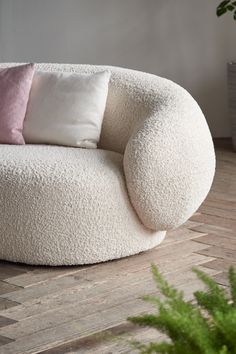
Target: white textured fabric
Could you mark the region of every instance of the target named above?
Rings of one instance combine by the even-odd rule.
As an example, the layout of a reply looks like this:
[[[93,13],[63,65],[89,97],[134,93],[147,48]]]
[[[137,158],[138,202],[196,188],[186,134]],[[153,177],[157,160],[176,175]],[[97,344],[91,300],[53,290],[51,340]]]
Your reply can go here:
[[[124,159],[124,168],[129,194],[134,207],[144,225],[154,230],[168,230],[183,224],[198,208],[208,194],[215,173],[215,158],[214,149],[210,133],[204,117],[198,105],[184,89],[170,83],[156,98],[156,104],[147,117],[132,134],[127,144]]]
[[[93,263],[126,256],[137,253],[155,246],[163,240],[166,232],[151,232],[142,225],[130,203],[126,188],[122,164],[123,156],[118,153],[101,150],[91,150],[42,145],[25,145],[25,147],[0,145],[0,245],[0,259],[37,264],[48,264],[52,265]]]
[[[90,148],[96,148],[100,137],[102,122],[106,104],[110,74],[107,70],[99,73],[93,74],[58,73],[36,72],[33,79],[24,126],[23,133],[26,143],[43,143]]]
[[[198,105],[188,92],[171,81],[149,74],[121,68],[101,66],[58,64],[37,64],[36,71],[91,73],[111,70],[111,79],[99,146],[102,150],[110,150],[121,154],[116,154],[106,151],[86,151],[71,148],[30,146],[22,147],[1,147],[0,156],[0,199],[1,220],[7,220],[4,224],[0,224],[1,251],[0,258],[39,264],[77,264],[97,262],[136,253],[153,247],[163,239],[165,232],[160,231],[176,227],[187,220],[199,206],[209,191],[215,171],[215,156],[211,136],[204,117]],[[79,157],[77,165],[74,158],[75,150]],[[12,66],[17,64],[2,64],[0,67]],[[124,175],[122,169],[123,162]]]

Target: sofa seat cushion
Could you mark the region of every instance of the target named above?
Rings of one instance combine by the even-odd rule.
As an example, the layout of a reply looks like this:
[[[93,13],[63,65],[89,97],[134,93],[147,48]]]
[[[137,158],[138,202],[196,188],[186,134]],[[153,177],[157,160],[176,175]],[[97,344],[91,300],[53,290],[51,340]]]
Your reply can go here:
[[[0,145],[0,259],[36,264],[48,264],[52,265],[93,263],[126,256],[148,249],[160,243],[164,237],[165,232],[154,232],[145,228],[140,221],[129,201],[123,171],[123,154],[102,150],[89,150],[66,147],[42,145],[30,145],[18,146]]]

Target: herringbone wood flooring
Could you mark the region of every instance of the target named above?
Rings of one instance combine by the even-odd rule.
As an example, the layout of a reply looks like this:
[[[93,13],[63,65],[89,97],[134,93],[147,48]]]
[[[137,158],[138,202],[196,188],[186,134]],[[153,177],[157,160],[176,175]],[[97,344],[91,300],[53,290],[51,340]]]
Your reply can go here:
[[[215,277],[220,284],[227,286],[226,272],[230,264],[236,265],[236,154],[224,143],[217,149],[217,170],[216,177],[209,196],[196,214],[184,226],[168,233],[166,240],[156,249],[128,258],[93,266],[75,267],[36,267],[5,262],[0,262],[0,354],[11,354],[44,353],[44,354],[77,353],[83,354],[135,353],[127,340],[134,338],[147,341],[162,337],[152,330],[134,327],[126,321],[127,316],[143,313],[151,309],[151,306],[139,299],[142,295],[157,293],[150,271],[150,264],[155,262],[170,282],[186,292],[186,298],[191,300],[193,292],[202,285],[191,271],[192,266],[197,266]],[[119,339],[115,340],[108,333],[119,335]]]

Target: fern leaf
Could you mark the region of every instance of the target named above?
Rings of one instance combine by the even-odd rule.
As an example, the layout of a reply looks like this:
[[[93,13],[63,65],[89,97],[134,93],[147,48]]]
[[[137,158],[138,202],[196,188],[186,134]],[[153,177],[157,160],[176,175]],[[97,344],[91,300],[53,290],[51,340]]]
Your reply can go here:
[[[159,327],[159,323],[158,316],[150,314],[146,314],[142,316],[130,317],[128,317],[128,320],[135,324],[137,324],[141,326],[147,326],[152,327],[157,329],[161,329]]]
[[[142,299],[147,302],[151,303],[157,306],[160,306],[161,305],[161,301],[157,296],[145,295],[147,296],[143,296]]]
[[[230,353],[236,353],[236,311],[233,307],[232,310],[226,314],[221,312],[222,311],[216,311],[213,318],[215,327],[218,331],[221,337],[221,341],[225,342],[226,343]]]
[[[198,291],[194,294],[198,304],[193,304],[184,300],[183,293],[179,291],[169,284],[158,271],[157,266],[152,266],[153,275],[159,290],[164,297],[160,298],[157,296],[145,296],[145,300],[155,304],[158,309],[157,314],[146,314],[142,316],[134,317],[130,317],[129,320],[138,325],[152,327],[166,334],[169,338],[170,342],[153,343],[143,344],[139,343],[139,349],[141,354],[150,354],[154,353],[169,354],[236,354],[236,273],[232,267],[229,271],[229,279],[231,290],[232,303],[230,302],[224,289],[219,286],[212,278],[200,270],[194,269],[194,271],[207,287],[207,291]],[[206,309],[209,315],[206,316]]]
[[[151,343],[145,346],[141,352],[141,354],[157,354],[155,353],[162,354],[177,354],[175,350],[173,345],[165,342],[163,342],[159,344],[155,343]]]
[[[226,346],[224,346],[220,349],[219,354],[230,354],[230,352],[228,350]]]
[[[194,268],[193,270],[197,275],[200,280],[206,285],[209,291],[209,292],[198,291],[194,293],[194,295],[199,305],[206,309],[210,314],[214,314],[215,309],[221,310],[222,312],[226,312],[229,310],[228,301],[229,301],[226,294],[225,290],[216,283],[217,282],[205,273],[199,270]]]
[[[233,306],[236,307],[236,273],[233,267],[231,266],[229,269],[228,276],[230,285],[231,297],[233,302]]]
[[[161,274],[158,269],[153,263],[151,267],[154,279],[158,287],[163,295],[168,298],[174,298],[179,297],[177,298],[182,298],[182,292],[178,292],[177,289],[176,289],[167,282]]]
[[[131,343],[135,349],[138,349],[140,354],[154,354],[158,353],[163,354],[177,354],[175,350],[174,352],[174,348],[173,344],[165,342],[157,343],[150,342],[149,344],[144,344],[136,341]]]

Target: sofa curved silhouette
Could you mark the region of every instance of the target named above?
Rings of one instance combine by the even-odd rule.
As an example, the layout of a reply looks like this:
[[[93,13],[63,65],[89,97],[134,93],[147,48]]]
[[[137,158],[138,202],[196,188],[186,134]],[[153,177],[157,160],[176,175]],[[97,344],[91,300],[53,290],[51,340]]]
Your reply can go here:
[[[60,64],[37,64],[36,70],[87,73],[92,73],[108,69],[112,72],[100,142],[97,150],[47,145],[0,145],[0,258],[4,260],[33,264],[52,265],[66,265],[95,263],[132,255],[157,246],[164,238],[167,231],[184,223],[198,208],[205,198],[211,186],[215,169],[215,155],[211,136],[205,119],[197,103],[186,90],[166,79],[149,74],[123,68],[104,66]],[[17,64],[1,64],[0,68],[12,66]]]

